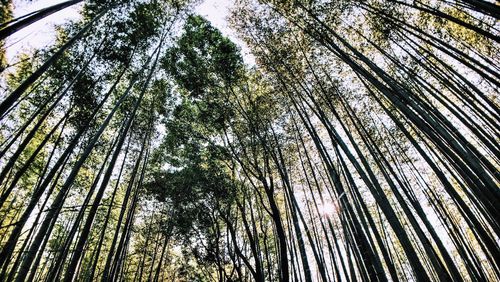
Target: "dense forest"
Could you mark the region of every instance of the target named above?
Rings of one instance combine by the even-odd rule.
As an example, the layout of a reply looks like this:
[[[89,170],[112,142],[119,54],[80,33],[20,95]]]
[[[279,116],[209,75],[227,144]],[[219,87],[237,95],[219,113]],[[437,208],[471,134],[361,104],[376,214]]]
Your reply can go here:
[[[240,47],[194,10],[200,1],[180,0],[69,0],[14,18],[12,0],[0,0],[0,281],[397,281],[500,281],[500,95],[500,7],[497,1],[481,0],[236,0],[227,22],[255,58],[255,64],[245,63]],[[6,58],[10,36],[72,5],[81,5],[79,18],[57,26],[53,44]]]

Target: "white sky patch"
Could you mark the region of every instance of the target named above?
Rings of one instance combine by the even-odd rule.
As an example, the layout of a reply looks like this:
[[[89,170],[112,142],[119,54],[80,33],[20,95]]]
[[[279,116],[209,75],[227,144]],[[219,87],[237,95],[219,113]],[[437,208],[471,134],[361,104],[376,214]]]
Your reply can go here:
[[[42,48],[52,43],[55,38],[55,26],[62,24],[71,20],[76,20],[80,18],[79,12],[82,4],[80,3],[64,9],[28,26],[12,35],[6,39],[6,55],[9,63],[15,62],[15,58],[20,52],[27,51],[31,49],[37,49]],[[13,0],[14,9],[13,10],[13,19],[41,9],[66,1],[67,0],[35,0],[31,1],[17,0]]]
[[[239,39],[234,31],[229,27],[227,19],[229,15],[229,10],[234,6],[234,1],[228,0],[204,0],[195,10],[196,13],[204,17],[211,22],[213,26],[220,30],[222,34],[230,39],[238,46],[240,47],[243,58],[245,63],[251,65],[255,65],[255,59],[248,48],[243,41]]]
[[[318,205],[318,209],[320,214],[327,217],[330,217],[338,213],[339,209],[339,208],[336,202],[326,202],[322,204],[320,204]]]

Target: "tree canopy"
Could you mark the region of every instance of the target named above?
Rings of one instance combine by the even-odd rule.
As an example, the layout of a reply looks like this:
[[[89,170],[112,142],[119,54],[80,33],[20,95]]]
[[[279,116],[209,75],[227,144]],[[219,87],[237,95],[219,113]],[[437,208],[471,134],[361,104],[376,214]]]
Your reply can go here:
[[[255,57],[255,64],[246,64],[240,46],[194,11],[199,2],[176,0],[68,0],[13,19],[13,2],[1,0],[0,23],[0,281],[481,281],[500,280],[500,173],[500,112],[498,104],[500,81],[498,3],[485,0],[415,1],[399,0],[335,1],[237,0],[231,8],[228,25]],[[65,8],[79,4],[81,17],[56,27],[55,41],[48,46],[22,53],[8,62],[9,37]]]

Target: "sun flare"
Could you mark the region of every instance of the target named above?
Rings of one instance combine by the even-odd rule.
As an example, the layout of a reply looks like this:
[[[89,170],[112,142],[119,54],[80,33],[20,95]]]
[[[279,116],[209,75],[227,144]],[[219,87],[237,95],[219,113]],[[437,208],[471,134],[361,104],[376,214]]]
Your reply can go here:
[[[333,215],[338,213],[339,208],[337,204],[333,202],[324,202],[324,203],[319,205],[318,208],[320,214],[324,216],[333,216]]]

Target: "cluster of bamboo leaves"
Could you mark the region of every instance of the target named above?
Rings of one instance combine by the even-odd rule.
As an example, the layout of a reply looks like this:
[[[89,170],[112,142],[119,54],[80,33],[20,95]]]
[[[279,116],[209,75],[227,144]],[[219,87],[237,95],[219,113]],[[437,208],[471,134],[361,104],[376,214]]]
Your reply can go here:
[[[83,1],[81,19],[58,27],[54,45],[19,56],[12,62],[5,61],[6,38],[27,26],[81,1],[70,0],[12,20],[11,3],[7,1],[0,12],[0,218],[0,281],[10,281],[370,281],[492,281],[500,279],[499,113],[498,100],[500,81],[498,53],[500,7],[486,0],[371,0],[367,1],[237,0],[230,16],[231,27],[244,40],[257,60],[254,66],[245,65],[238,47],[202,17],[190,14],[196,2],[150,0]]]

